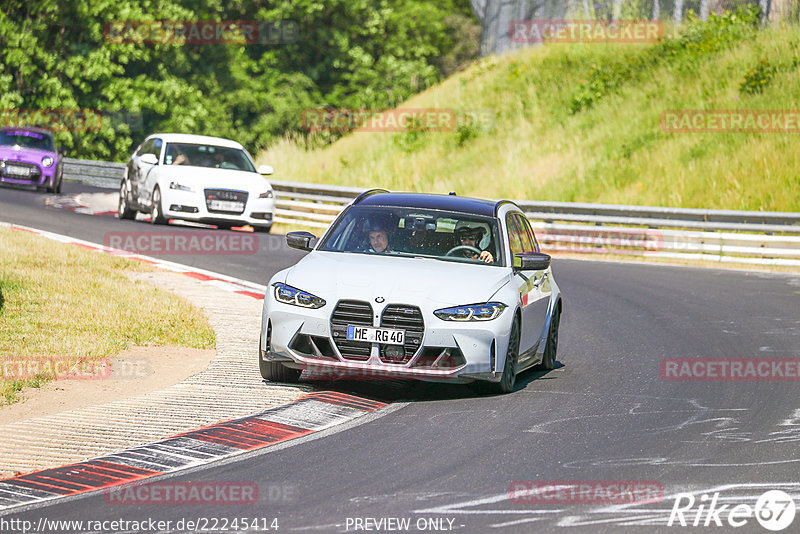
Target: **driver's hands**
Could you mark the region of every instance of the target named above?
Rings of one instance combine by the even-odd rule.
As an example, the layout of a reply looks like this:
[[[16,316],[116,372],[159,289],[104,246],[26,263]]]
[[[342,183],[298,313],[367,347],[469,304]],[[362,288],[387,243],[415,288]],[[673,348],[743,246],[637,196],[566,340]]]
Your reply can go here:
[[[482,251],[479,257],[479,259],[485,262],[486,263],[493,263],[493,255],[488,251]]]

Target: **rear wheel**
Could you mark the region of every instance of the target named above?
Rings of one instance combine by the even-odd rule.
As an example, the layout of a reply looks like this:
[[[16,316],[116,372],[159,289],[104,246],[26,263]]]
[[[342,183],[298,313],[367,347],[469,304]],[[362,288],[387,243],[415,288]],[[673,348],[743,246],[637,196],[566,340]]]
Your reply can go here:
[[[559,307],[553,315],[548,333],[545,349],[541,365],[541,368],[545,370],[551,370],[555,368],[557,354],[558,340],[558,336],[560,321],[560,316],[561,312]]]
[[[151,216],[150,223],[157,225],[165,224],[168,220],[164,217],[163,213],[160,189],[156,187],[153,193],[152,199]]]
[[[515,384],[520,340],[520,329],[519,320],[515,318],[511,330],[509,337],[509,342],[502,377],[500,381],[496,383],[491,383],[491,389],[496,393],[506,394],[512,392]]]
[[[131,208],[128,202],[128,190],[127,185],[125,181],[122,181],[120,188],[118,208],[118,215],[120,219],[135,219],[136,211]]]
[[[289,368],[280,363],[265,361],[262,355],[262,340],[260,337],[259,346],[259,368],[262,378],[271,382],[298,383],[302,370]]]

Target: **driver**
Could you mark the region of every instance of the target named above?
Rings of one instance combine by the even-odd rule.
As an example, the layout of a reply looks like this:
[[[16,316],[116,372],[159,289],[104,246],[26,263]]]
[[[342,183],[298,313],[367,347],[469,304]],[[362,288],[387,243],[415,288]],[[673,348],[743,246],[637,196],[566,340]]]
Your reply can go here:
[[[365,231],[368,235],[370,246],[367,251],[370,253],[377,253],[382,254],[392,252],[391,248],[389,244],[389,239],[386,224],[380,221],[368,221],[365,227]]]
[[[455,232],[461,247],[469,247],[472,249],[462,249],[461,252],[465,258],[478,259],[486,263],[494,263],[493,255],[487,250],[482,250],[479,245],[487,230],[482,226],[476,224],[462,223],[456,228]]]

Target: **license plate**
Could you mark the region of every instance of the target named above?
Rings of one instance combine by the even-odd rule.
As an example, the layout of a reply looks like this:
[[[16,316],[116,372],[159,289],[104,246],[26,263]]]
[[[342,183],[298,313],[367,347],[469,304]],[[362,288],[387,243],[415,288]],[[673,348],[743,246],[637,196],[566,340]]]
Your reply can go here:
[[[209,205],[210,209],[213,209],[223,211],[242,211],[244,208],[244,204],[241,202],[233,201],[211,200]]]
[[[381,328],[377,328],[362,326],[348,325],[347,336],[348,340],[397,345],[403,345],[404,341],[404,330]]]
[[[23,167],[7,165],[6,168],[6,174],[12,175],[23,176],[29,176],[31,169],[27,167]]]

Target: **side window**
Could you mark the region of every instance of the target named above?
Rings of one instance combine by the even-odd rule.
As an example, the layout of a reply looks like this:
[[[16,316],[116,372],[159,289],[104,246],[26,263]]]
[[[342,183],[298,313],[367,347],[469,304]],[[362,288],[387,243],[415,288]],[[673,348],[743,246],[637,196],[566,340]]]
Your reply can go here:
[[[136,153],[136,156],[141,156],[149,152],[150,148],[151,148],[153,143],[153,139],[151,139],[144,142]]]
[[[154,138],[152,144],[152,145],[148,152],[154,155],[158,158],[160,158],[161,150],[163,142],[160,138]]]
[[[521,266],[521,259],[515,256],[518,253],[524,252],[524,246],[520,236],[520,231],[514,214],[508,214],[506,217],[506,221],[508,229],[508,239],[511,256],[512,266]]]
[[[516,214],[517,223],[520,230],[520,235],[525,251],[530,252],[538,252],[538,246],[535,240],[534,234],[527,218],[521,215]]]

